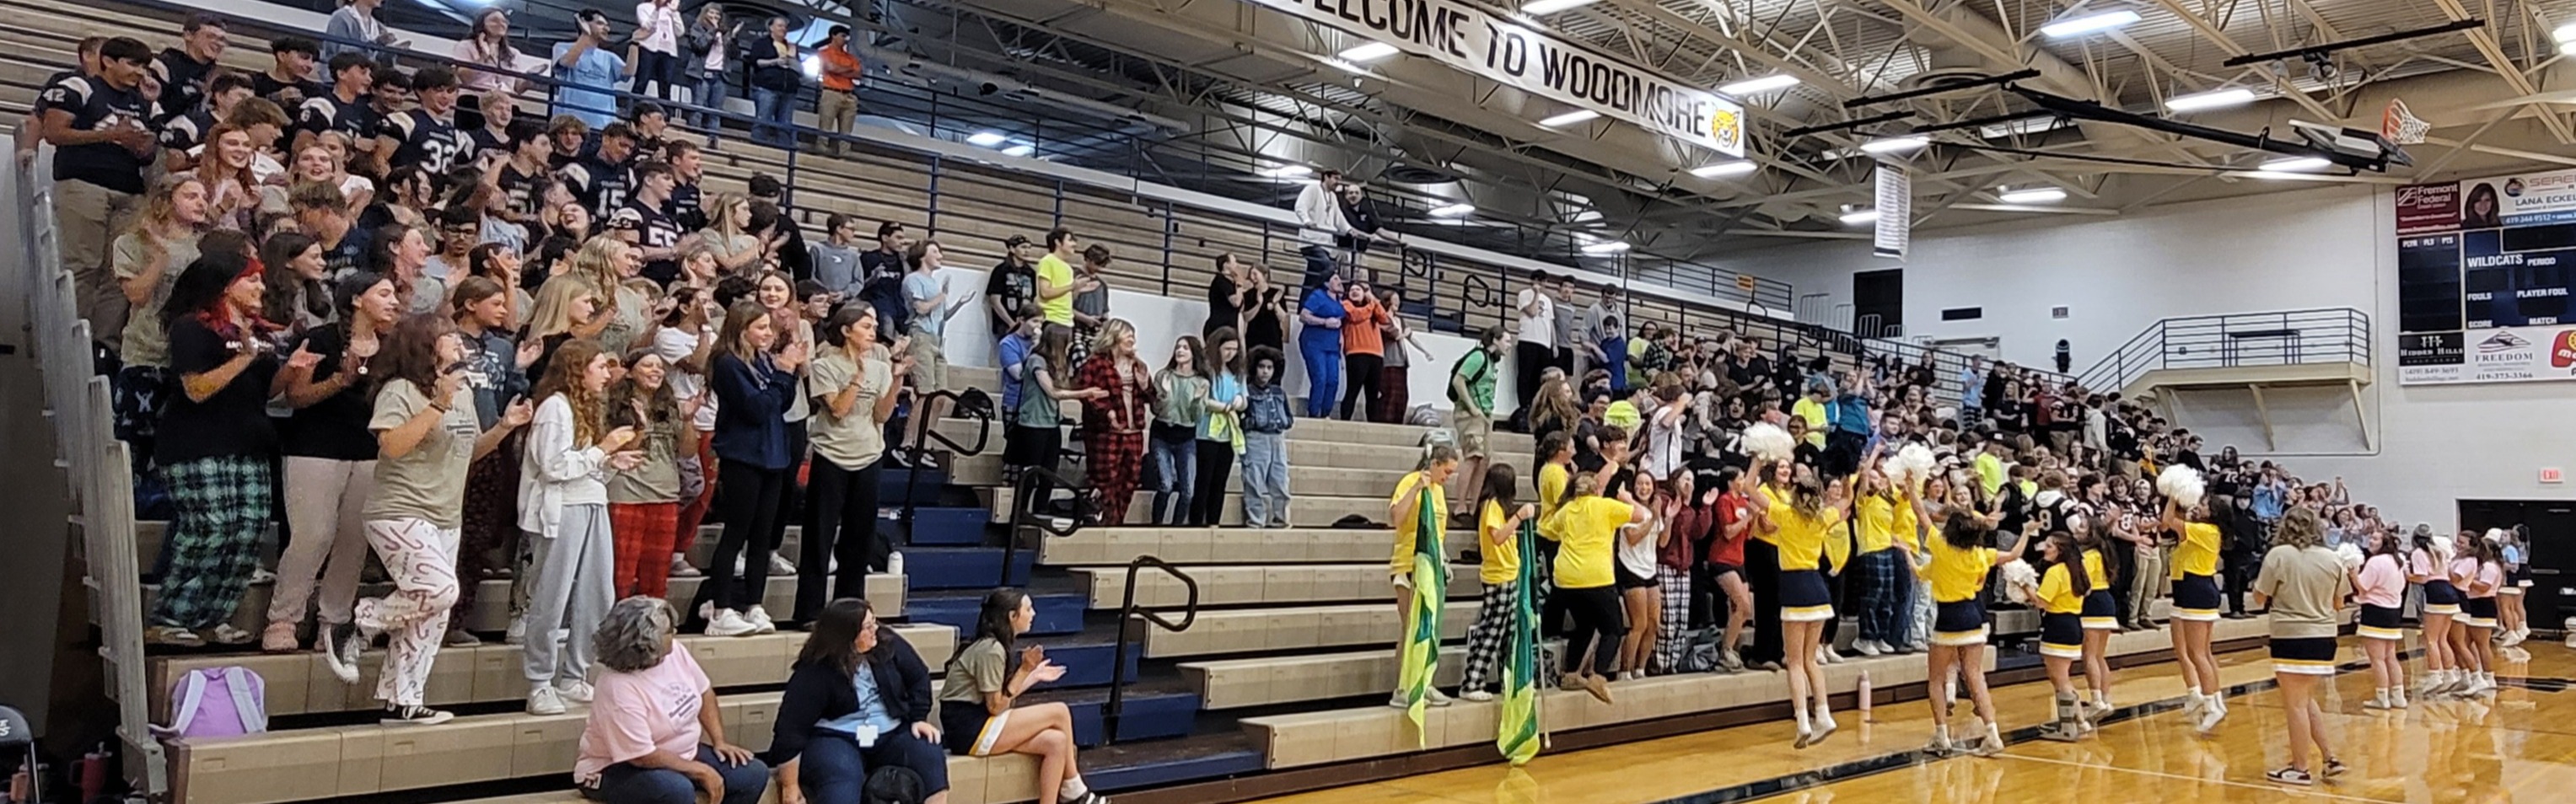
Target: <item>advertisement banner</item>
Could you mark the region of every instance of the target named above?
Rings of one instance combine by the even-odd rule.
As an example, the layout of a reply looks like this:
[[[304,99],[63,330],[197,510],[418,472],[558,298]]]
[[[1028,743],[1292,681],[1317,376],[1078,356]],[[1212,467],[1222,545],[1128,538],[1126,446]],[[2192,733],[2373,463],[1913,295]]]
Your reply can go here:
[[[2401,186],[2395,193],[2396,232],[2403,235],[2454,230],[2460,227],[2460,185],[2456,182]]]
[[[1743,106],[1715,93],[1680,82],[1583,45],[1522,26],[1499,11],[1459,0],[1256,0],[1261,4],[1358,37],[1381,43],[1538,96],[1590,110],[1730,156],[1741,157],[1745,151],[1745,115]]]
[[[2576,380],[2576,326],[2477,329],[2464,332],[2400,336],[2399,378],[2402,385],[2456,384]]]
[[[1875,222],[1873,252],[1874,256],[1898,259],[1904,259],[1910,245],[1911,191],[1910,175],[1903,165],[1881,162],[1875,166],[1875,208],[1879,213]]]
[[[2461,229],[2472,229],[2576,222],[2576,169],[2510,175],[2460,182],[2463,188],[2459,216]]]

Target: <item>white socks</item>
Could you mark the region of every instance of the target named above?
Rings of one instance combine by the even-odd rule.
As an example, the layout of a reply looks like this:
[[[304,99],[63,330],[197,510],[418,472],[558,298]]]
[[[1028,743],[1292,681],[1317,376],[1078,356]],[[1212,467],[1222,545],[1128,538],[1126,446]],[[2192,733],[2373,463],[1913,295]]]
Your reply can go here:
[[[1066,799],[1078,799],[1085,795],[1088,791],[1087,787],[1080,777],[1069,777],[1060,788],[1060,797]]]

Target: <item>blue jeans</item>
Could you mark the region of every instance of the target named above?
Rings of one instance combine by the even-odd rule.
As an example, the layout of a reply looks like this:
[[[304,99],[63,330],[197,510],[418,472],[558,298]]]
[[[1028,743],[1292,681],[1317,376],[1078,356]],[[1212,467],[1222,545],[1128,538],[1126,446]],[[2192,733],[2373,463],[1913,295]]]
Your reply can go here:
[[[711,74],[697,78],[691,99],[695,105],[722,112],[730,91],[730,82],[724,74]],[[710,144],[716,142],[722,129],[722,119],[712,112],[698,112],[693,115],[696,119],[695,126],[707,132]]]
[[[792,148],[794,144],[792,129],[795,93],[756,87],[752,89],[758,123],[754,125],[751,137],[755,142],[783,148]]]
[[[1305,409],[1307,418],[1321,419],[1330,417],[1341,386],[1342,356],[1337,338],[1328,344],[1300,335],[1299,346],[1310,383]]]
[[[1193,487],[1195,482],[1197,445],[1194,436],[1171,442],[1157,436],[1148,438],[1149,449],[1157,469],[1155,493],[1152,502],[1152,517],[1155,524],[1182,524],[1192,507]]]
[[[628,763],[617,763],[603,769],[598,786],[581,791],[585,798],[610,804],[695,804],[696,786],[688,777],[674,770],[641,768]],[[725,794],[718,804],[757,804],[764,795],[770,776],[770,768],[756,758],[738,766],[727,765],[717,756],[712,747],[700,745],[694,759],[715,769],[723,780]],[[855,794],[847,800],[857,801]]]
[[[907,728],[878,736],[875,747],[861,748],[852,737],[837,732],[817,731],[800,756],[799,784],[809,801],[817,804],[860,801],[870,767],[900,766],[916,772],[924,783],[922,791],[927,797],[949,789],[947,758],[940,746],[917,739]]]
[[[1243,474],[1242,488],[1245,525],[1252,527],[1288,527],[1288,462],[1284,434],[1246,431],[1244,435]]]

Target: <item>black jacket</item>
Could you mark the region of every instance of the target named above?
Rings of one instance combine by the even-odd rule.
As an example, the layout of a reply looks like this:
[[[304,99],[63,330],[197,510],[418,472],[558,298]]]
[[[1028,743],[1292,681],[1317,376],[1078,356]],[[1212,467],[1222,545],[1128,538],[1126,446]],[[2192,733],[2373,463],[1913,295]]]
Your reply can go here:
[[[750,72],[752,86],[787,93],[795,93],[801,89],[805,80],[801,66],[792,59],[801,58],[801,52],[792,57],[787,66],[766,66],[761,63],[779,58],[773,39],[763,35],[741,43],[740,61]]]
[[[775,720],[771,747],[760,757],[773,768],[799,757],[820,723],[857,711],[858,703],[852,677],[835,667],[818,664],[800,664],[792,671]],[[906,724],[927,721],[932,715],[932,683],[925,663],[913,647],[890,628],[879,630],[879,645],[864,666],[874,674],[880,698],[893,718]]]

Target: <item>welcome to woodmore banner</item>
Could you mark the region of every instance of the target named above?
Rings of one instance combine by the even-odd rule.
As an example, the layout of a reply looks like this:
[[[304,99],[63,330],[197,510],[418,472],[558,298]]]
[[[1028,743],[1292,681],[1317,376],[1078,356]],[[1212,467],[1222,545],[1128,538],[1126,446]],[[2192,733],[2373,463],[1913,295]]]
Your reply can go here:
[[[1745,154],[1744,107],[1716,93],[1682,84],[1584,46],[1532,30],[1492,10],[1453,0],[1255,0],[1261,4],[1358,36],[1385,44],[1536,95],[1603,114],[1734,157]]]

